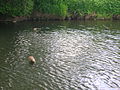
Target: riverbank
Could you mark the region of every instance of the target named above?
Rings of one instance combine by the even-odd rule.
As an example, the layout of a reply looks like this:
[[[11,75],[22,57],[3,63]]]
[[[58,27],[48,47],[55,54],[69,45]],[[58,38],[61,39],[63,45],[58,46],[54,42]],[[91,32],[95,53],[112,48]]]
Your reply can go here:
[[[34,21],[41,20],[39,21],[46,20],[120,20],[120,0],[26,0],[16,0],[10,1],[6,0],[2,0],[0,4],[0,21],[10,21],[14,22],[28,20],[36,20]]]
[[[0,17],[0,22],[13,22],[13,23],[21,21],[48,21],[52,20],[55,21],[70,20],[120,20],[120,15],[114,15],[110,17],[100,17],[96,14],[95,13],[91,14],[81,15],[83,16],[77,15],[73,15],[64,17],[50,14],[45,14],[37,12],[35,12],[30,15],[32,16],[21,16],[11,17],[7,16],[7,17],[3,15],[1,16]]]

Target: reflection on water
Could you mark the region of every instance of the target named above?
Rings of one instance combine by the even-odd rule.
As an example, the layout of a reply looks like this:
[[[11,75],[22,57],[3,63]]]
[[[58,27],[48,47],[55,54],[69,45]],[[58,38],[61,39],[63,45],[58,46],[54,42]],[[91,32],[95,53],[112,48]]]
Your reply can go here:
[[[0,32],[0,71],[0,89],[3,90],[112,90],[120,90],[120,31],[119,22],[99,22],[88,22],[26,22],[14,24],[1,24],[0,27],[1,31]],[[34,66],[29,65],[27,58],[29,55],[33,55],[36,59],[36,64],[32,65]],[[33,30],[34,27],[38,27],[38,30]]]

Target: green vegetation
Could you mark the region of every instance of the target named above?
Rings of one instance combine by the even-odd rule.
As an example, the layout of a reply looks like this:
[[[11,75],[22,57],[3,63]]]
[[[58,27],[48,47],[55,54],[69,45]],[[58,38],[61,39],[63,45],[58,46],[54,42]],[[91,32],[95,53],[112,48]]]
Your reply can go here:
[[[36,11],[42,13],[55,15],[64,17],[73,15],[75,14],[83,16],[83,15],[87,14],[91,14],[96,13],[98,16],[103,17],[108,17],[114,15],[120,15],[120,0],[0,0],[0,14],[5,14],[9,16],[23,16],[30,15],[31,13]]]
[[[68,7],[68,13],[77,13],[81,15],[88,14],[96,13],[98,15],[103,16],[107,16],[117,14],[115,15],[120,14],[120,0],[71,0],[69,1],[70,0],[66,1],[70,3],[67,3]]]
[[[31,14],[31,13],[33,9],[33,0],[0,0],[0,13],[3,14],[7,15],[8,16],[20,16],[27,15]]]
[[[64,2],[63,0],[34,0],[34,11],[38,11],[42,13],[52,14],[62,16],[66,16],[67,14],[67,6]]]
[[[99,15],[101,16],[105,16],[118,15],[120,14],[120,0],[96,0],[95,4],[96,4],[95,12]]]

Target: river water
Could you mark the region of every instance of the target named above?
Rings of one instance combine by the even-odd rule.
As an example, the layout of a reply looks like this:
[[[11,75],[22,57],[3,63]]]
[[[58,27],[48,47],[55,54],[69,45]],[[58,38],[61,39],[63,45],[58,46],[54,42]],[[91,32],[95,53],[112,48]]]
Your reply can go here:
[[[0,90],[120,90],[120,22],[118,21],[79,21],[64,22],[64,21],[60,22],[54,21],[55,22],[51,21],[47,22],[22,22],[11,24],[13,23],[0,23]],[[31,55],[34,56],[36,60],[36,64],[30,66],[27,57]],[[33,28],[38,28],[37,30],[33,30]]]

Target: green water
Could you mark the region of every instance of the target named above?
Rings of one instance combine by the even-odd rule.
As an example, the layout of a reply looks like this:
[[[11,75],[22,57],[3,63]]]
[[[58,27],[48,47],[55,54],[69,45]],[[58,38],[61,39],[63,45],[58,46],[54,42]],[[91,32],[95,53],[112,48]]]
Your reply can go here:
[[[120,21],[88,21],[84,22],[84,21],[59,22],[55,21],[55,22],[50,21],[48,22],[22,22],[11,24],[13,23],[0,23],[0,90],[116,90],[120,89]],[[30,66],[27,57],[31,55],[34,56],[36,60],[36,64]],[[33,28],[38,28],[37,30],[33,30]]]

